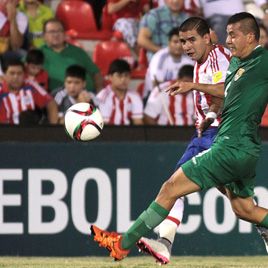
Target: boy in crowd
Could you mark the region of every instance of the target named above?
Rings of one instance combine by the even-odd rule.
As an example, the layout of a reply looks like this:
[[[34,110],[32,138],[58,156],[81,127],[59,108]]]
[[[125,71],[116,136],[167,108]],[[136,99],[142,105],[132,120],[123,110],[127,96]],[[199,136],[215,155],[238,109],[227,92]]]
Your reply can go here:
[[[23,113],[26,113],[32,118],[31,120],[25,119],[28,123],[39,123],[35,121],[29,122],[36,116],[30,116],[36,112],[36,107],[41,109],[46,108],[48,116],[48,121],[52,124],[56,124],[58,120],[57,111],[57,106],[51,95],[50,95],[40,86],[36,82],[25,79],[24,64],[20,60],[16,58],[12,58],[4,62],[3,67],[4,76],[3,77],[3,81],[0,85],[0,123],[11,124],[21,124],[20,119]]]
[[[44,59],[44,55],[42,51],[37,49],[33,49],[29,51],[28,52],[25,61],[25,69],[26,79],[28,79],[36,82],[41,86],[47,91],[48,91],[48,73],[43,69]]]
[[[86,90],[86,69],[81,66],[77,65],[70,65],[66,70],[64,84],[64,86],[53,91],[52,94],[58,106],[59,123],[64,124],[64,114],[69,107],[76,103],[83,102],[92,102],[95,97],[93,93]]]
[[[97,94],[97,98],[99,102],[99,108],[102,115],[106,124],[115,125],[143,125],[143,106],[141,97],[137,93],[133,91],[129,90],[130,76],[131,69],[128,63],[124,60],[120,59],[116,59],[110,64],[108,74],[108,78],[111,83]]]
[[[154,88],[150,94],[144,110],[144,120],[145,124],[154,125],[170,125],[189,126],[193,126],[195,122],[194,105],[193,94],[191,92],[184,94],[179,94],[175,96],[170,96],[166,94],[165,89],[175,81],[167,81]],[[185,65],[181,67],[178,73],[178,80],[185,82],[193,82],[193,71],[194,67],[191,65]]]

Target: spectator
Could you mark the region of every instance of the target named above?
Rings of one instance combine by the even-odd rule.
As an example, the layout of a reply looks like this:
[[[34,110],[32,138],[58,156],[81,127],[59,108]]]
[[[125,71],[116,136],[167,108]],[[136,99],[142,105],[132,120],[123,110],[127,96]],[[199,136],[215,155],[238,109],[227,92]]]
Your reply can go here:
[[[78,65],[70,65],[66,70],[65,78],[64,82],[64,86],[57,89],[52,92],[52,94],[58,106],[59,123],[64,124],[64,114],[69,107],[76,103],[83,102],[88,102],[88,103],[93,101],[95,97],[93,93],[86,90],[86,69]]]
[[[37,0],[22,0],[19,6],[19,10],[23,12],[28,18],[29,24],[29,32],[28,32],[30,44],[31,46],[38,47],[42,46],[44,44],[43,35],[43,25],[45,21],[49,19],[55,17],[51,8],[41,3]]]
[[[144,110],[144,123],[151,125],[170,125],[189,126],[193,126],[195,121],[194,118],[194,105],[193,96],[192,92],[184,94],[179,94],[175,96],[171,96],[167,94],[164,90],[175,81],[160,83],[159,87],[155,87],[151,93],[148,99],[146,106]],[[178,75],[178,79],[184,82],[193,82],[193,65],[184,65],[179,71]]]
[[[67,67],[71,65],[78,64],[85,68],[87,72],[86,78],[87,84],[86,89],[92,91],[99,91],[102,87],[102,78],[99,70],[97,66],[93,63],[91,59],[84,50],[78,47],[72,45],[65,42],[64,26],[63,26],[62,22],[57,19],[51,19],[46,21],[44,25],[44,39],[46,44],[43,46],[41,48],[45,56],[44,68],[48,72],[49,78],[49,90],[52,90],[61,86],[64,82],[65,72]]]
[[[179,38],[179,28],[175,27],[169,32],[168,37],[168,46],[161,49],[153,55],[147,70],[145,81],[144,96],[146,97],[151,90],[156,86],[155,79],[159,83],[163,82],[177,79],[178,72],[181,67],[186,64],[190,64],[193,65],[194,63],[190,58],[183,53],[182,47]]]
[[[18,51],[22,47],[24,40],[24,35],[27,31],[28,21],[26,16],[21,12],[17,12],[16,7],[19,0],[0,0],[0,55],[4,54],[9,50],[14,51]]]
[[[42,87],[48,91],[48,73],[43,69],[44,59],[44,55],[41,50],[37,49],[33,49],[29,51],[28,51],[25,62],[25,71],[26,79],[28,79],[36,82]]]
[[[163,47],[166,47],[168,44],[168,34],[172,28],[177,27],[189,16],[182,11],[184,2],[183,0],[165,0],[166,5],[151,10],[146,14],[142,17],[140,24],[140,29],[138,35],[138,44],[147,50],[147,56],[149,62],[152,56],[152,55]]]
[[[138,26],[139,20],[142,14],[148,11],[150,7],[149,0],[108,0],[107,5],[108,13],[111,14],[114,22],[113,29],[121,33],[123,37],[124,41],[126,41],[131,48],[138,54],[137,40],[138,30]]]
[[[131,69],[129,65],[126,61],[121,59],[117,59],[112,62],[109,67],[108,76],[110,83],[107,87],[103,89],[98,93],[97,98],[99,102],[99,108],[102,115],[106,124],[115,125],[143,125],[143,106],[141,98],[136,92],[129,90],[130,76]]]
[[[41,108],[47,107],[48,117],[49,123],[56,124],[58,120],[57,111],[57,106],[55,102],[51,96],[41,87],[36,83],[32,81],[26,80],[25,81],[24,64],[19,60],[15,58],[4,62],[3,66],[4,76],[3,81],[0,85],[0,123],[13,124],[20,124],[19,117],[20,119],[20,114],[26,111],[35,111],[36,107]]]

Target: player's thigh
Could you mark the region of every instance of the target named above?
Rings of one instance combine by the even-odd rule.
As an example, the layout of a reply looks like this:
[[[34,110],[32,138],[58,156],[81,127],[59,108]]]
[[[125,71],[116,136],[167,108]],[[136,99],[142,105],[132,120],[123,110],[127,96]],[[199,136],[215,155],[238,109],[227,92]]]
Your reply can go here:
[[[171,201],[175,202],[176,199],[191,193],[196,192],[200,190],[200,187],[186,176],[181,168],[178,169],[178,170],[174,172],[172,176],[164,183],[156,199],[156,201],[160,204],[161,204],[168,209],[171,209],[170,202]]]

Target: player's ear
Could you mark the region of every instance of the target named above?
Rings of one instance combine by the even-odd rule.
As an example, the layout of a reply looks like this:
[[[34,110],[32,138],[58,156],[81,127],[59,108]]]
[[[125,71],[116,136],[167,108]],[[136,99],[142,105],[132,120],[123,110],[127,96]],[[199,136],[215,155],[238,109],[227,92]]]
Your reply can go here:
[[[248,33],[247,36],[247,40],[249,44],[256,42],[256,38],[254,34],[255,33]]]
[[[204,41],[205,39],[206,44],[210,44],[211,42],[211,37],[209,33],[206,33],[203,37]]]

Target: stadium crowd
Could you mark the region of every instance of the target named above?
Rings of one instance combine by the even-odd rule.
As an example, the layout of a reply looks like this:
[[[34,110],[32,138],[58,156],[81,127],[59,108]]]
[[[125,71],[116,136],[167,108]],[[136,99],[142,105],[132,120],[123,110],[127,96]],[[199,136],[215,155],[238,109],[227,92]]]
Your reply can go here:
[[[257,17],[261,28],[260,45],[268,49],[268,0],[245,1],[217,0],[213,1],[199,0],[86,0],[68,0],[54,1],[24,0],[0,0],[0,124],[63,124],[65,111],[72,105],[78,102],[91,102],[98,106],[106,124],[115,125],[170,125],[191,126],[195,124],[194,100],[192,92],[173,96],[168,96],[164,89],[177,80],[192,81],[194,62],[182,52],[178,28],[184,20],[192,16],[200,16],[206,19],[211,28],[211,37],[214,43],[225,45],[226,32],[225,27],[230,15],[247,10]],[[266,109],[261,125],[268,128],[268,110]],[[91,52],[86,49],[84,41],[94,46]]]

